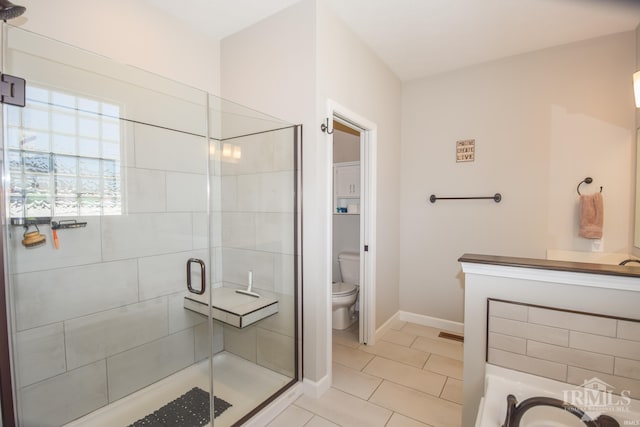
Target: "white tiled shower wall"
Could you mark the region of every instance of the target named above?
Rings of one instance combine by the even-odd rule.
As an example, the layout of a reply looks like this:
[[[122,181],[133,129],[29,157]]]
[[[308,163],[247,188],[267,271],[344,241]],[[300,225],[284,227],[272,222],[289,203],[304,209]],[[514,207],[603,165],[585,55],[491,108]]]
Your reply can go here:
[[[227,350],[282,372],[293,373],[293,351],[285,355],[281,350],[293,348],[294,311],[293,298],[293,155],[292,130],[258,136],[234,140],[233,145],[242,146],[242,160],[226,168],[233,177],[220,178],[220,164],[224,165],[223,143],[214,143],[216,157],[212,156],[206,138],[165,129],[174,128],[197,134],[204,133],[206,93],[136,69],[120,69],[109,60],[18,29],[9,30],[7,71],[25,78],[29,82],[101,100],[118,100],[122,114],[133,122],[120,121],[122,198],[123,216],[86,216],[75,219],[88,222],[85,228],[59,231],[60,249],[54,249],[48,225],[39,229],[48,236],[46,246],[26,250],[21,244],[23,228],[9,226],[8,247],[12,319],[14,331],[13,350],[20,417],[22,425],[57,426],[100,407],[206,357],[209,350],[208,327],[203,317],[183,309],[186,260],[192,257],[206,259],[213,286],[244,284],[245,270],[254,269],[257,291],[279,293],[280,313],[245,331],[228,328],[224,342],[222,325],[214,323],[214,350]],[[233,226],[234,217],[221,213],[223,207],[254,220],[255,230],[242,245],[237,243],[234,231],[221,235],[223,226]],[[212,117],[214,131],[225,124],[228,132],[252,125],[264,128],[266,122],[245,117],[239,107],[229,115]],[[211,194],[211,216],[207,215],[207,193]],[[207,160],[215,176],[207,180]],[[157,123],[167,128],[148,126],[140,123]],[[210,97],[213,108],[220,103]],[[223,258],[227,275],[223,277]]]
[[[255,291],[279,298],[279,313],[243,330],[215,322],[214,351],[224,350],[293,378],[295,350],[294,327],[294,183],[292,129],[236,139],[232,143],[242,149],[242,161],[220,160],[223,143],[214,143],[218,156],[212,159],[212,170],[222,170],[223,177],[211,176],[212,226],[208,227],[206,210],[208,145],[206,139],[130,122],[124,126],[123,203],[128,214],[120,216],[91,216],[78,219],[87,222],[86,228],[59,231],[60,249],[55,250],[49,236],[46,246],[28,250],[21,245],[22,228],[11,229],[9,248],[15,309],[17,377],[21,417],[25,424],[46,422],[58,426],[146,386],[208,356],[208,327],[203,317],[183,309],[186,259],[193,257],[207,259],[210,252],[209,271],[215,286],[245,287],[248,269],[253,271]],[[209,253],[207,232],[213,246]],[[41,231],[49,234],[48,226],[42,226]]]
[[[635,321],[499,301],[489,300],[488,363],[577,385],[596,378],[613,387],[612,392],[618,394],[626,390],[630,391],[632,398],[640,399],[640,320]]]
[[[294,196],[294,158],[293,129],[289,128],[226,141],[220,144],[221,152],[225,152],[224,144],[230,144],[226,150],[240,150],[242,154],[240,162],[220,156],[222,206],[221,223],[222,265],[224,286],[242,288],[247,287],[248,271],[252,271],[254,291],[278,299],[279,313],[242,330],[224,325],[224,349],[248,360],[285,375],[293,377],[295,373],[295,315],[294,292],[295,281]]]
[[[60,248],[54,249],[48,225],[40,228],[48,237],[45,247],[26,249],[20,244],[23,228],[11,227],[9,239],[9,257],[15,316],[15,359],[21,419],[24,425],[59,425],[94,410],[205,358],[208,351],[208,328],[204,318],[182,308],[185,285],[185,263],[189,257],[208,259],[207,172],[208,146],[205,138],[122,121],[123,158],[122,169],[123,215],[82,217],[77,219],[88,222],[85,228],[58,231]],[[221,334],[216,345],[216,350],[222,350]]]

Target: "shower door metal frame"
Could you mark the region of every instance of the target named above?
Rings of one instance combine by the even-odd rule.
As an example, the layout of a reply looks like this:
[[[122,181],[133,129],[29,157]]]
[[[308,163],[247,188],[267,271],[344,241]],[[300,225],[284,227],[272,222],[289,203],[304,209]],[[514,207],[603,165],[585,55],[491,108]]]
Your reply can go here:
[[[17,422],[15,410],[13,378],[11,360],[12,351],[10,335],[10,315],[7,302],[9,297],[7,272],[6,268],[5,231],[5,192],[4,179],[0,184],[0,212],[2,212],[2,221],[0,221],[0,416],[3,427],[15,427]],[[0,147],[2,147],[0,166],[0,173],[4,178],[5,174],[4,152],[5,136],[5,106],[0,104],[0,122],[1,142]],[[8,25],[6,20],[2,22],[1,35],[0,70],[4,73],[5,63],[5,55],[7,48]],[[24,96],[24,86],[20,91]]]
[[[294,339],[295,354],[294,359],[294,370],[295,374],[293,378],[263,402],[233,424],[233,427],[239,427],[248,421],[289,390],[302,379],[303,367],[303,350],[302,341],[303,333],[302,312],[303,284],[302,275],[302,238],[303,234],[302,225],[302,147],[303,124],[292,125],[294,150],[294,207],[293,211],[294,217]],[[258,133],[267,133],[282,130],[287,128],[282,128]],[[215,419],[212,425],[215,427]]]
[[[10,358],[10,351],[9,328],[7,305],[7,292],[5,276],[6,271],[5,266],[4,233],[4,227],[0,227],[0,391],[1,407],[2,427],[15,427],[16,423],[15,417],[13,393],[13,385]],[[0,208],[4,213],[4,200],[0,200]],[[4,195],[4,186],[0,184],[0,189]]]

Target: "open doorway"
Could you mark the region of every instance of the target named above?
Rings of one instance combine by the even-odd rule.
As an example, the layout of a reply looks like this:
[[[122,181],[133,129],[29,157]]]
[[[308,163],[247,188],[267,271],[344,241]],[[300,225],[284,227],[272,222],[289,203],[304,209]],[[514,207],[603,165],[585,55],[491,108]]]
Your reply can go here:
[[[328,115],[331,119],[331,134],[327,134],[331,153],[329,157],[332,181],[330,186],[331,212],[327,212],[330,217],[331,230],[327,237],[331,252],[330,261],[327,266],[332,274],[332,281],[337,283],[353,281],[353,269],[354,257],[356,261],[355,267],[358,285],[358,291],[354,305],[349,307],[349,314],[356,317],[347,319],[347,330],[334,329],[334,299],[332,283],[331,306],[328,319],[331,341],[342,342],[347,339],[349,344],[364,344],[373,345],[375,340],[375,251],[375,215],[376,171],[376,154],[377,126],[373,123],[330,100]],[[332,355],[329,347],[328,361],[330,366]],[[342,290],[348,294],[350,286],[346,285]],[[341,267],[342,262],[346,264],[346,269]]]
[[[360,266],[361,226],[361,131],[334,118],[333,123],[333,199],[332,244],[332,326],[334,339],[347,343],[360,343],[364,341],[361,332],[361,313],[365,312],[361,296]]]

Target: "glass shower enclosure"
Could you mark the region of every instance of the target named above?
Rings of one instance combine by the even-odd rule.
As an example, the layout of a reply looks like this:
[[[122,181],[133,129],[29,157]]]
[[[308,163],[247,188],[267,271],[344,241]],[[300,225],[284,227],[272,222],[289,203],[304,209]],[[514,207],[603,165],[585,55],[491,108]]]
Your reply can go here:
[[[3,73],[26,79],[25,107],[3,105],[3,220],[6,309],[8,314],[15,425],[24,426],[140,426],[179,420],[185,427],[239,425],[300,379],[298,195],[300,127],[221,99],[208,93],[5,24]]]

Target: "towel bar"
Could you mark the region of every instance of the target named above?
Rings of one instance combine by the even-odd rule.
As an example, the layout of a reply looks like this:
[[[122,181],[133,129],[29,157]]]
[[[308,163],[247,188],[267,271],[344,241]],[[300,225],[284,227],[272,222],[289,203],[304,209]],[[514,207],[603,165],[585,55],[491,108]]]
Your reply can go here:
[[[435,203],[438,200],[460,200],[483,199],[491,199],[498,203],[501,201],[502,197],[500,193],[496,193],[495,195],[486,197],[436,197],[438,196],[432,194],[429,199],[431,203]]]

